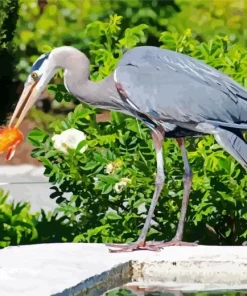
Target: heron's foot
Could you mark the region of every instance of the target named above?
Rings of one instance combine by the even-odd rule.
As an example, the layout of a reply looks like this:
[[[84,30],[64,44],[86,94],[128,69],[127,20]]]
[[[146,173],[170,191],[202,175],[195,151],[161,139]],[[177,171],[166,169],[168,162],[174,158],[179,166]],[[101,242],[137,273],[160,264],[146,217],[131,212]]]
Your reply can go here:
[[[142,242],[138,242],[127,244],[112,244],[110,243],[106,244],[106,246],[115,248],[117,249],[109,249],[109,252],[112,253],[131,252],[139,250],[146,250],[159,252],[163,247],[164,242],[158,242],[152,241],[148,242],[144,242],[140,241]]]
[[[193,243],[189,242],[185,242],[181,240],[175,238],[173,239],[172,240],[168,242],[164,242],[162,245],[162,247],[178,246],[197,246],[199,245],[195,242]]]

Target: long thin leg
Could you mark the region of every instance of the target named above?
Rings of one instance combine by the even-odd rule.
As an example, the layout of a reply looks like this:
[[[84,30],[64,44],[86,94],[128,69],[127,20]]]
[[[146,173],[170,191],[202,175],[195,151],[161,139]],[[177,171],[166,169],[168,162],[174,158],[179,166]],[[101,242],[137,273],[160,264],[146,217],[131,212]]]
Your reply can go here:
[[[189,201],[189,199],[192,183],[192,170],[191,170],[188,158],[184,139],[179,139],[178,141],[181,151],[184,164],[184,177],[183,175],[184,188],[182,204],[179,222],[176,234],[174,238],[174,240],[182,240],[183,236],[184,227],[187,209]]]
[[[180,217],[177,229],[176,234],[172,241],[169,242],[164,244],[164,246],[180,245],[186,246],[186,245],[190,246],[194,246],[198,244],[194,243],[190,243],[184,242],[182,241],[183,237],[184,227],[186,216],[187,209],[188,205],[192,182],[192,170],[191,170],[188,158],[184,139],[177,139],[177,141],[180,147],[183,161],[184,163],[184,175],[183,177],[184,187],[182,205],[181,210]]]
[[[163,143],[165,133],[164,130],[161,130],[157,133],[153,131],[152,134],[153,141],[156,153],[157,169],[157,173],[155,183],[155,189],[147,217],[143,228],[140,237],[139,237],[137,242],[141,243],[144,247],[148,230],[150,226],[151,221],[158,199],[163,188],[165,179],[164,170],[163,152],[162,145],[162,141]]]
[[[164,173],[163,151],[162,147],[163,139],[164,141],[165,132],[163,128],[160,127],[153,131],[152,132],[152,136],[155,149],[156,153],[157,167],[157,173],[155,183],[155,189],[147,217],[141,233],[136,243],[129,245],[106,244],[110,246],[121,248],[117,250],[110,250],[110,252],[120,252],[133,251],[139,249],[143,249],[150,250],[159,251],[158,244],[160,243],[146,244],[146,239],[147,233],[149,229],[151,220],[152,219],[157,202],[164,185],[165,176]]]

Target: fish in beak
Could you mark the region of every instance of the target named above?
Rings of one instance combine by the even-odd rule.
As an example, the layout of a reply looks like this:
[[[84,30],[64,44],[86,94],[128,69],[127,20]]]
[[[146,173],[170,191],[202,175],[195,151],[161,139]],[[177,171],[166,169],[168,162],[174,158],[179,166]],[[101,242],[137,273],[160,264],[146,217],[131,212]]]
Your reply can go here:
[[[10,160],[14,156],[16,149],[17,145],[18,145],[22,142],[24,138],[22,132],[18,128],[25,116],[28,111],[32,106],[35,102],[38,94],[37,93],[36,86],[39,80],[37,79],[35,82],[27,84],[24,89],[18,103],[10,120],[8,127],[7,127],[0,131],[0,154],[6,152],[7,154],[5,160]],[[19,116],[14,126],[13,127],[14,120]]]
[[[7,127],[1,130],[0,131],[0,154],[6,152],[7,152],[6,160],[10,160],[14,155],[16,148],[24,139],[22,132],[18,128],[21,123],[29,110],[35,103],[38,99],[57,70],[56,66],[51,58],[48,62],[48,60],[50,53],[42,55],[36,60],[31,69],[31,72],[26,81],[25,86],[17,105]]]
[[[7,153],[5,160],[9,160],[14,156],[16,149],[17,145],[18,145],[22,142],[24,138],[22,133],[18,128],[12,127],[7,127],[1,130],[0,131],[0,154],[5,153]]]

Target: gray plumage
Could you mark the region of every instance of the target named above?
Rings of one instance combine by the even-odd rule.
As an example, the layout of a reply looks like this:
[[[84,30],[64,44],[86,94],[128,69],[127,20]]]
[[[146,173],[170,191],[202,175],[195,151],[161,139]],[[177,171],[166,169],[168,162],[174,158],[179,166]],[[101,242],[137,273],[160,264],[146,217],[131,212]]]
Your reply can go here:
[[[116,71],[116,75],[117,81],[121,83],[129,98],[141,113],[152,116],[156,121],[164,121],[181,125],[184,123],[194,123],[207,122],[214,123],[218,126],[220,122],[226,123],[230,128],[234,124],[246,124],[243,128],[247,128],[247,91],[243,87],[227,76],[202,62],[185,55],[175,52],[158,48],[148,47],[144,46],[131,50],[125,54],[117,66]]]
[[[177,52],[146,46],[133,49],[127,52],[117,65],[115,76],[117,81],[121,84],[128,96],[128,100],[123,99],[125,107],[134,114],[137,112],[140,118],[151,128],[161,124],[169,134],[166,136],[173,137],[194,136],[204,134],[214,134],[216,141],[237,160],[235,151],[241,155],[241,163],[245,168],[247,164],[247,148],[246,144],[238,130],[243,130],[247,129],[247,92],[245,88],[226,75],[203,62]],[[241,145],[237,146],[233,146],[231,141],[224,139],[233,136],[232,132],[236,136],[241,139]],[[223,133],[221,129],[229,131]]]

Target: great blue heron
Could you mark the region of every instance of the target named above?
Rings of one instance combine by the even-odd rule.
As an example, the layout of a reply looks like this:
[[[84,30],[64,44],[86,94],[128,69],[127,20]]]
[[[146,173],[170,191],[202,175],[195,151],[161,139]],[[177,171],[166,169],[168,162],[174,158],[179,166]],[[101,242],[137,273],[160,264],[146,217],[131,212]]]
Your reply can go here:
[[[127,245],[107,244],[118,248],[113,252],[131,251],[139,249],[159,250],[165,246],[178,245],[196,245],[192,243],[182,242],[183,232],[192,179],[192,174],[187,155],[184,138],[188,136],[197,136],[205,134],[213,134],[217,142],[245,168],[247,167],[247,145],[240,131],[247,129],[247,93],[246,89],[229,77],[202,62],[188,56],[175,52],[155,47],[145,46],[137,47],[126,52],[119,62],[113,73],[101,81],[93,82],[89,80],[89,60],[83,53],[72,47],[63,46],[53,49],[50,53],[42,55],[33,65],[22,94],[10,121],[11,126],[20,111],[21,112],[15,126],[18,127],[28,110],[35,102],[59,68],[64,68],[64,83],[68,91],[80,100],[90,105],[105,109],[114,110],[128,114],[140,120],[150,128],[157,159],[157,171],[155,185],[155,190],[147,217],[139,239],[134,243]],[[184,190],[180,217],[176,234],[173,240],[167,243],[160,242],[146,242],[146,237],[156,204],[164,184],[165,174],[164,176],[162,143],[165,137],[176,138],[181,150],[184,166]]]

